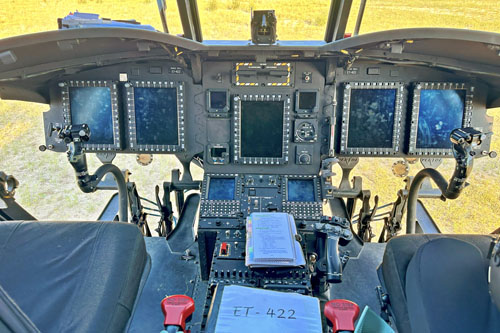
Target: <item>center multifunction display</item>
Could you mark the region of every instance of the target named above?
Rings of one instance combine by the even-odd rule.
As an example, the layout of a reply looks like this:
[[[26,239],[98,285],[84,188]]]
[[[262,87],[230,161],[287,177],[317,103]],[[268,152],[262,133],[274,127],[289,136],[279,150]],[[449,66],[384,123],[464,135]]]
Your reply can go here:
[[[235,154],[234,159],[235,163],[252,164],[282,164],[288,162],[288,156],[290,132],[290,119],[291,97],[287,95],[276,95],[248,95],[236,96],[234,99],[234,148]]]

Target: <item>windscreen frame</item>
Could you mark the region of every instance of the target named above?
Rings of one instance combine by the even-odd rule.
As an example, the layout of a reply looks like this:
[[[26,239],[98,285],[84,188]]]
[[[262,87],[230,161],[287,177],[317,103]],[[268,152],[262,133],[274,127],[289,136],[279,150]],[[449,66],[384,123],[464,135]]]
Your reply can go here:
[[[340,144],[340,155],[357,155],[380,156],[389,156],[396,155],[401,151],[400,140],[402,132],[402,120],[404,89],[404,82],[346,82],[344,85],[343,97],[342,118]],[[391,147],[348,147],[349,131],[349,122],[351,110],[351,94],[353,90],[377,90],[379,89],[396,90],[392,142]]]
[[[158,153],[173,153],[185,151],[185,125],[184,121],[185,99],[185,83],[182,81],[135,81],[125,83],[125,88],[127,96],[127,104],[126,111],[128,116],[129,138],[129,146],[132,151],[136,151]],[[150,88],[159,89],[176,88],[177,103],[177,139],[178,144],[174,145],[140,144],[137,143],[137,132],[134,88]]]
[[[234,121],[234,162],[238,163],[251,165],[255,164],[262,165],[278,165],[287,164],[289,160],[290,121],[291,103],[291,96],[287,94],[245,94],[241,95],[235,95],[233,99]],[[241,101],[264,102],[283,102],[283,116],[282,153],[281,157],[246,157],[242,156],[242,151],[241,132],[242,128],[241,121]]]
[[[420,109],[421,90],[465,90],[464,108],[462,116],[462,127],[471,127],[472,120],[474,87],[464,83],[440,82],[416,82],[413,91],[413,96],[411,122],[408,149],[408,155],[425,156],[431,155],[443,157],[453,157],[453,152],[450,141],[450,148],[417,148],[418,132],[418,125]]]
[[[73,80],[65,82],[61,82],[58,84],[61,89],[62,112],[64,125],[72,125],[72,121],[70,88],[110,88],[110,99],[112,118],[113,144],[82,143],[84,148],[89,151],[117,151],[121,149],[120,138],[120,126],[118,105],[117,86],[117,82],[110,80]],[[91,130],[90,128],[92,137],[92,127]]]

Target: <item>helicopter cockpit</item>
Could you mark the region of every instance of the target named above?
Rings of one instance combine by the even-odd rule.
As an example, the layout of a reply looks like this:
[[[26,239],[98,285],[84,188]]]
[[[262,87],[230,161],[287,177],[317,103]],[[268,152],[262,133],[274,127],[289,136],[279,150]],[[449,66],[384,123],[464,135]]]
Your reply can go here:
[[[123,21],[102,27],[91,14],[74,13],[59,21],[60,30],[0,40],[0,97],[50,104],[43,116],[45,142],[39,150],[65,154],[74,170],[79,190],[88,193],[110,188],[116,191],[96,222],[39,222],[15,201],[16,178],[0,173],[0,261],[7,269],[0,273],[0,298],[10,311],[0,310],[0,331],[73,331],[182,332],[273,332],[279,329],[295,332],[360,331],[377,326],[379,332],[404,332],[473,327],[454,318],[475,319],[476,331],[491,331],[500,324],[500,314],[489,297],[487,274],[494,235],[444,236],[419,198],[458,199],[476,159],[497,156],[490,148],[493,122],[486,109],[500,106],[500,34],[452,29],[406,29],[351,36],[344,35],[352,1],[332,1],[324,42],[277,41],[275,11],[253,11],[251,26],[252,40],[243,42],[203,41],[196,0],[178,1],[184,36],[175,36]],[[392,170],[402,177],[408,176],[408,164],[419,159],[425,169],[407,180],[387,215],[378,242],[372,230],[380,203],[363,186],[362,178],[350,176],[361,158],[403,158]],[[156,186],[152,204],[159,209],[156,222],[144,207],[132,176],[112,163],[119,154],[136,154],[139,163],[150,164],[153,155],[174,154],[183,170],[171,170],[171,180]],[[430,280],[418,280],[419,273],[461,280],[454,286],[429,290]],[[449,181],[436,168],[443,159],[455,160],[455,170]],[[456,314],[447,318],[436,305],[434,316],[426,312],[450,294],[447,311]],[[453,255],[475,263],[463,266],[438,260]],[[94,153],[103,164],[91,171],[85,158]],[[203,180],[195,180],[191,171],[193,164],[203,169]],[[465,284],[479,290],[463,296],[457,289]],[[415,261],[435,261],[430,274]],[[164,30],[168,32],[162,1],[158,1]],[[334,166],[342,171],[340,183],[334,183]],[[41,311],[34,302],[35,298],[46,304]],[[474,300],[465,305],[460,297]],[[359,307],[367,307],[359,319]]]

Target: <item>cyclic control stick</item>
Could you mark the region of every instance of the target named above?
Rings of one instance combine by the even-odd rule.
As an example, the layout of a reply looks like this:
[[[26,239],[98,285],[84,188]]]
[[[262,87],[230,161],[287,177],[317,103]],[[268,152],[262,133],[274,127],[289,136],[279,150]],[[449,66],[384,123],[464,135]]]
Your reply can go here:
[[[97,169],[94,175],[90,175],[88,171],[88,167],[85,153],[83,147],[83,143],[89,141],[91,132],[87,124],[79,125],[68,125],[59,131],[58,136],[66,143],[68,160],[75,171],[79,188],[85,193],[92,193],[97,190],[97,186],[101,180],[106,174],[111,173],[114,177],[118,187],[119,197],[119,221],[128,222],[128,204],[127,189],[125,179],[119,168],[112,164],[104,164]]]
[[[420,187],[425,178],[429,177],[436,183],[442,194],[442,199],[457,199],[466,184],[466,180],[472,171],[473,161],[475,155],[474,148],[480,145],[486,135],[470,127],[468,128],[454,129],[450,135],[450,139],[453,145],[453,152],[456,163],[455,169],[449,183],[444,178],[437,170],[430,168],[423,169],[415,176],[410,187],[408,199],[407,218],[407,234],[411,234],[416,232],[416,206]]]

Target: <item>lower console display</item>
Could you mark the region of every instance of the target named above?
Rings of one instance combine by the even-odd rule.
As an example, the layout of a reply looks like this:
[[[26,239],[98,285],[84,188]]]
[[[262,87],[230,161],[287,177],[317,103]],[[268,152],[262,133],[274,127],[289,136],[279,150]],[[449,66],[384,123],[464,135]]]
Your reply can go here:
[[[206,174],[202,186],[202,196],[200,216],[204,218],[216,218],[219,222],[207,220],[201,220],[200,225],[207,225],[227,227],[226,223],[219,218],[244,218],[255,212],[285,212],[293,215],[295,219],[318,219],[322,214],[321,188],[319,178],[314,175],[292,175],[232,174]]]
[[[217,222],[215,225],[215,221],[208,221],[208,223],[212,223],[216,226],[221,226],[222,222],[219,218],[224,217],[232,218],[237,217],[240,211],[241,179],[237,174],[205,174],[202,186],[202,198],[200,206],[200,216],[218,218]]]
[[[211,178],[209,183],[208,200],[235,200],[235,178]]]
[[[315,188],[313,179],[289,179],[287,189],[287,200],[295,202],[311,202],[315,201]]]

